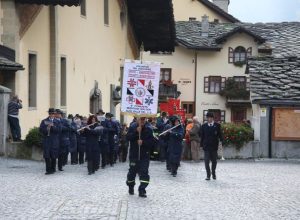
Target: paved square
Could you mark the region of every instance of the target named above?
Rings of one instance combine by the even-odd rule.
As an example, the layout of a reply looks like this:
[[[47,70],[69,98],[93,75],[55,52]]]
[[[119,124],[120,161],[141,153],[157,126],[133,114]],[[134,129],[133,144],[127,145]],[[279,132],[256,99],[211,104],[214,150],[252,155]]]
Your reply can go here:
[[[99,171],[94,175],[88,177],[86,166],[75,166],[67,165],[64,172],[48,176],[44,175],[44,163],[38,162],[0,158],[0,219],[119,219],[231,219],[300,219],[300,161],[294,161],[225,161],[219,162],[217,170],[218,181],[204,181],[205,175],[203,162],[198,164],[183,162],[178,175],[175,179],[165,170],[165,166],[159,162],[151,162],[150,171],[151,178],[147,193],[149,198],[143,199],[128,195],[125,180],[129,164],[118,164],[114,167]]]

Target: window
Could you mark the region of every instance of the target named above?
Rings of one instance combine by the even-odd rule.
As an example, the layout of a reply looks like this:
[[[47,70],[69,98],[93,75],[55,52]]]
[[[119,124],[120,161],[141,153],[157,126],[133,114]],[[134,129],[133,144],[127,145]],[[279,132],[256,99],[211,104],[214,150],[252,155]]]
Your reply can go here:
[[[187,119],[188,118],[192,118],[195,114],[195,103],[193,102],[182,102],[182,107],[185,111]]]
[[[66,91],[67,84],[67,80],[66,63],[66,59],[65,57],[61,57],[61,106],[66,106],[67,102],[66,104],[67,90]]]
[[[212,112],[214,115],[214,121],[217,122],[225,122],[225,115],[226,111],[225,110],[215,109],[210,109],[208,110],[204,110],[203,113],[203,122],[207,122],[206,114],[209,112]]]
[[[86,16],[86,0],[82,0],[81,3],[80,8],[81,12],[81,16],[87,17]]]
[[[240,46],[239,46],[234,49],[230,47],[229,46],[228,62],[231,63],[244,62],[244,64],[247,60],[252,54],[252,47],[250,47],[246,50],[244,47]]]
[[[189,17],[189,21],[196,21],[196,17]]]
[[[234,80],[237,84],[239,89],[246,89],[246,77],[242,76],[236,76],[233,78]]]
[[[29,73],[28,86],[28,104],[29,108],[36,108],[37,106],[37,55],[35,54],[29,54],[29,65],[28,69]]]
[[[160,77],[160,81],[167,81],[171,80],[172,76],[171,78],[172,75],[171,74],[171,69],[169,68],[162,68],[161,70]]]
[[[237,108],[233,108],[231,111],[231,121],[236,123],[240,123],[243,122],[244,119],[246,119],[247,111],[247,109],[241,108],[243,109]]]
[[[225,88],[226,79],[225,77],[217,76],[211,76],[207,77],[204,77],[204,92],[207,93],[218,93],[223,89]]]
[[[214,19],[214,23],[219,23],[219,19]]]
[[[104,23],[105,25],[109,25],[109,1],[108,0],[104,0]]]

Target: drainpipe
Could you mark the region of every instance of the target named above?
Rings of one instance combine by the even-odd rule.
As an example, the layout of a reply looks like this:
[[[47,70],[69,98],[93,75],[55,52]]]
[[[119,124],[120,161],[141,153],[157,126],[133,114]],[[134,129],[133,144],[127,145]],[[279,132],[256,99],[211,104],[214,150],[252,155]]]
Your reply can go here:
[[[59,64],[58,43],[58,8],[55,6],[50,6],[50,59],[50,106],[56,108],[60,108],[60,68]]]
[[[268,154],[269,158],[272,158],[272,114],[273,110],[272,112],[272,107],[269,107],[269,128],[268,143],[268,149],[269,147]]]
[[[195,115],[196,113],[196,101],[197,95],[196,97],[197,91],[196,87],[197,83],[197,56],[198,58],[197,53],[197,51],[194,51],[194,61],[195,65],[194,76],[194,100],[195,106],[194,104],[195,108]]]

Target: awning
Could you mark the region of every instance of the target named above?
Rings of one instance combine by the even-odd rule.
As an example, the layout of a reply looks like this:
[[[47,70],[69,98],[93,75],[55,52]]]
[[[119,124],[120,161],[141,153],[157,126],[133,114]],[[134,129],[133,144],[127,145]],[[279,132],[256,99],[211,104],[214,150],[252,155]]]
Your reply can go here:
[[[7,59],[3,57],[0,57],[0,71],[3,70],[9,71],[13,71],[24,70],[24,67],[20,64]]]
[[[17,3],[28,4],[46,5],[51,5],[72,6],[79,6],[81,4],[81,0],[15,0]]]
[[[139,47],[143,43],[145,51],[158,52],[160,51],[165,52],[173,52],[175,45],[175,24],[173,12],[173,6],[171,0],[127,0],[128,9],[129,17],[133,27],[135,35]]]

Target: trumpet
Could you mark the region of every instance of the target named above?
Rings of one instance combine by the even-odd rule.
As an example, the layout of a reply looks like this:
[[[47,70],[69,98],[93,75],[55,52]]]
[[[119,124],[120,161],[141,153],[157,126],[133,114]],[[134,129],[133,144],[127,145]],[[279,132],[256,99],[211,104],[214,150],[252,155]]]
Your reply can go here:
[[[53,127],[53,122],[46,121],[44,122],[47,127],[47,135],[49,138],[50,134],[52,125]]]
[[[77,130],[77,132],[79,132],[85,129],[85,128],[89,128],[89,127],[94,125],[97,124],[98,124],[98,122],[94,122],[96,123],[93,123],[89,125],[83,127]]]

